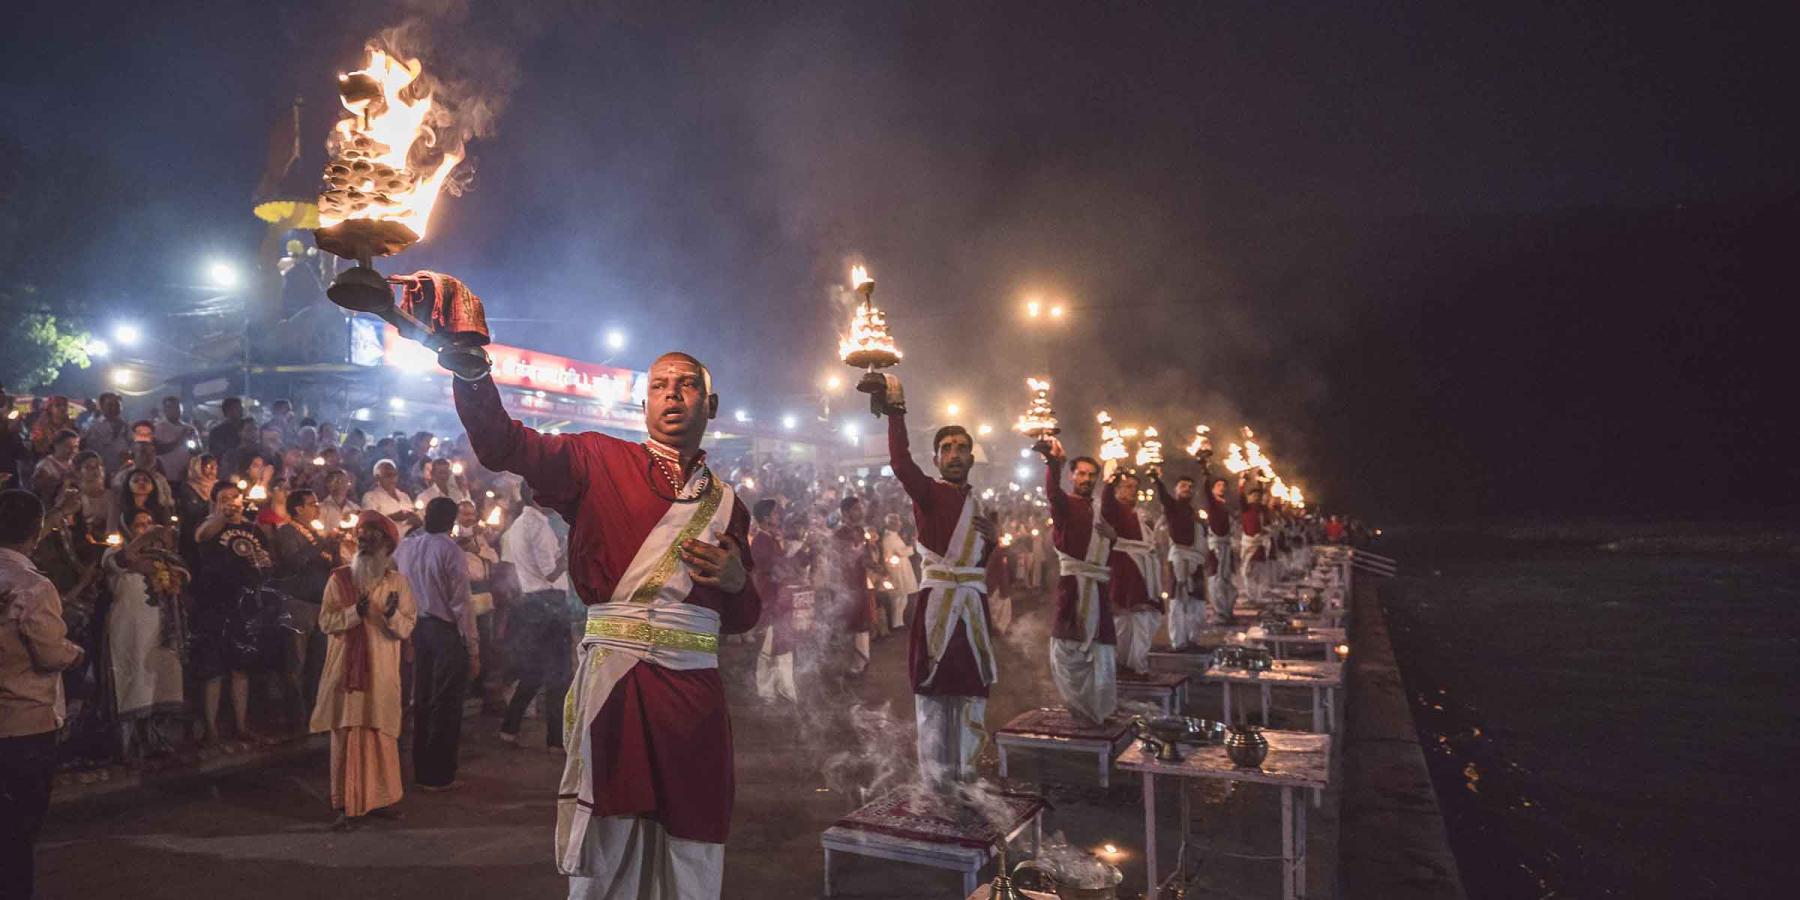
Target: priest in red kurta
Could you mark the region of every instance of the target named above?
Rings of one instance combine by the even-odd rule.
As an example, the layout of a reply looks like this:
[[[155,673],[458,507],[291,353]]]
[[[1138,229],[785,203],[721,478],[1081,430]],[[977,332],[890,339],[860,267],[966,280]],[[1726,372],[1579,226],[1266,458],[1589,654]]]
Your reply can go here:
[[[999,526],[991,511],[984,512],[967,479],[974,462],[974,439],[962,425],[948,425],[938,429],[933,439],[933,458],[940,477],[928,477],[911,456],[903,402],[893,395],[898,380],[888,375],[889,391],[881,398],[888,416],[890,467],[912,501],[923,562],[921,589],[915,596],[909,638],[909,672],[915,697],[918,757],[921,776],[931,784],[975,777],[975,760],[987,738],[985,712],[990,686],[998,678],[987,601],[986,567]]]
[[[718,635],[746,632],[757,623],[761,604],[746,563],[749,517],[728,485],[711,473],[700,445],[718,403],[708,370],[690,355],[670,352],[652,363],[646,404],[647,441],[631,442],[599,433],[543,434],[511,418],[503,408],[483,350],[453,347],[439,353],[439,362],[456,373],[454,400],[476,456],[489,469],[519,474],[539,500],[569,521],[569,572],[588,612],[575,680],[565,711],[567,762],[558,800],[557,865],[570,879],[570,898],[718,898],[734,792],[732,734],[717,664]],[[408,282],[408,291],[439,291],[414,301],[475,301],[455,279],[437,276]]]
[[[1165,485],[1158,470],[1150,469],[1149,475],[1163,510],[1165,523],[1170,539],[1168,558],[1173,579],[1169,587],[1168,628],[1171,647],[1176,650],[1199,645],[1206,618],[1204,566],[1205,547],[1197,543],[1198,516],[1194,506],[1194,479],[1184,476],[1178,479],[1173,494]]]
[[[762,621],[765,627],[755,671],[755,681],[758,694],[763,700],[797,703],[793,653],[795,644],[792,619],[792,586],[797,580],[792,573],[793,563],[787,545],[781,534],[781,512],[775,499],[757,501],[753,509],[753,527],[750,544],[754,566],[753,581],[763,602]]]
[[[1098,724],[1111,715],[1117,707],[1115,627],[1106,587],[1112,575],[1107,563],[1115,530],[1099,515],[1099,501],[1095,495],[1101,468],[1091,457],[1077,457],[1070,466],[1074,494],[1061,490],[1061,471],[1067,456],[1059,440],[1051,436],[1034,447],[1046,458],[1045,490],[1052,516],[1052,537],[1060,572],[1050,648],[1052,680],[1070,712],[1079,719]]]
[[[1208,475],[1206,482],[1207,556],[1206,560],[1207,588],[1214,619],[1220,623],[1228,625],[1232,622],[1232,610],[1236,594],[1236,587],[1234,582],[1236,553],[1232,539],[1234,518],[1226,501],[1227,484],[1224,479]]]
[[[840,501],[840,524],[833,532],[828,562],[833,604],[844,631],[849,636],[850,652],[848,675],[859,678],[866,670],[871,656],[871,634],[876,614],[874,595],[869,583],[871,573],[879,569],[878,544],[863,523],[865,513],[861,499],[853,495]]]
[[[1102,496],[1101,515],[1117,533],[1108,562],[1111,572],[1110,597],[1118,643],[1117,653],[1120,665],[1143,677],[1149,673],[1149,649],[1162,617],[1160,581],[1161,567],[1146,536],[1147,531],[1137,508],[1138,477],[1128,472],[1118,475]]]
[[[1253,485],[1243,491],[1240,516],[1241,538],[1240,556],[1241,560],[1241,578],[1247,602],[1259,606],[1269,585],[1271,570],[1271,535],[1265,525],[1266,512],[1262,504],[1263,493],[1261,488]]]

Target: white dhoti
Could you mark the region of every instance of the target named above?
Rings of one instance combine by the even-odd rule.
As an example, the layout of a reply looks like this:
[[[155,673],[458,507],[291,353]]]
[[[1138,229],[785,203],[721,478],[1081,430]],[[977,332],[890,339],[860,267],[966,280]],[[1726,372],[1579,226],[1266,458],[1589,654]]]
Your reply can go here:
[[[1052,679],[1062,700],[1071,713],[1096,725],[1110,717],[1117,708],[1117,686],[1115,649],[1113,645],[1090,643],[1084,646],[1081,642],[1051,638],[1050,649]]]
[[[1270,560],[1256,558],[1259,550],[1265,555],[1269,555],[1270,539],[1266,534],[1255,536],[1243,536],[1240,551],[1242,580],[1247,601],[1252,605],[1261,605],[1264,594],[1270,585],[1272,564]]]
[[[1217,623],[1227,625],[1232,624],[1232,611],[1236,596],[1236,590],[1233,581],[1235,571],[1233,546],[1229,535],[1215,535],[1209,534],[1207,540],[1208,551],[1217,559],[1217,571],[1208,577],[1207,588],[1214,619]]]
[[[589,822],[584,842],[597,864],[596,869],[608,874],[593,877],[571,876],[569,880],[569,900],[715,900],[721,896],[724,845],[669,837],[658,821],[639,817],[606,817]]]
[[[986,744],[985,709],[988,698],[972,696],[915,694],[915,713],[918,736],[918,760],[921,778],[929,784],[943,784],[955,779],[970,780],[975,777],[975,760]]]
[[[1142,608],[1128,612],[1115,614],[1114,619],[1118,658],[1125,668],[1141,674],[1149,672],[1149,654],[1155,635],[1162,623],[1162,614],[1154,609]]]
[[[1168,557],[1173,573],[1173,581],[1168,611],[1168,629],[1171,648],[1178,650],[1189,645],[1198,645],[1204,628],[1209,624],[1204,600],[1198,596],[1204,564],[1204,552],[1177,544],[1170,547]]]
[[[797,702],[792,650],[778,654],[773,652],[774,628],[764,628],[764,634],[755,669],[756,690],[761,698],[767,701],[781,700],[793,703]]]

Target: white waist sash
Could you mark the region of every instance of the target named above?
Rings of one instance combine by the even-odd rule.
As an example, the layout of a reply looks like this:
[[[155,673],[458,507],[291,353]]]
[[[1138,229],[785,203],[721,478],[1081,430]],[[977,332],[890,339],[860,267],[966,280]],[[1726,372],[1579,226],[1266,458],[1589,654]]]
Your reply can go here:
[[[1114,549],[1130,558],[1142,575],[1148,599],[1160,605],[1161,585],[1161,570],[1156,559],[1154,546],[1146,541],[1118,538],[1114,543]]]
[[[1197,548],[1173,543],[1169,549],[1168,558],[1174,574],[1174,593],[1178,599],[1192,598],[1195,576],[1204,566],[1205,554]]]
[[[1099,626],[1100,612],[1099,586],[1110,581],[1110,569],[1072,556],[1058,548],[1059,574],[1076,577],[1077,591],[1077,617],[1083,622],[1084,634],[1082,645],[1084,650],[1092,644]]]
[[[934,678],[956,623],[962,622],[984,684],[991,685],[997,680],[997,670],[982,598],[987,593],[986,570],[979,567],[955,567],[942,565],[936,555],[927,553],[920,588],[927,596],[922,612],[925,617],[925,636],[931,667],[923,683],[929,685]]]

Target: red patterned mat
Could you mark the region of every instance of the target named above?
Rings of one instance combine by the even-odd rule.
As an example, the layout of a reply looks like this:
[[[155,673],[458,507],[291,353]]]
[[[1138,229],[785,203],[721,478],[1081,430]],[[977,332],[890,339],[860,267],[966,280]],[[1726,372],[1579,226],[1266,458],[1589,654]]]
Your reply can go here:
[[[1099,725],[1090,725],[1076,719],[1063,707],[1031,709],[1021,714],[996,731],[997,734],[1019,734],[1046,735],[1059,738],[1109,740],[1115,741],[1123,737],[1130,727],[1129,717],[1116,715]]]
[[[958,798],[902,788],[884,795],[836,822],[836,827],[888,835],[927,843],[946,844],[975,849],[986,849],[998,843],[1004,835],[1039,813],[1046,805],[1041,797],[1029,794],[998,792],[987,794],[986,810]]]

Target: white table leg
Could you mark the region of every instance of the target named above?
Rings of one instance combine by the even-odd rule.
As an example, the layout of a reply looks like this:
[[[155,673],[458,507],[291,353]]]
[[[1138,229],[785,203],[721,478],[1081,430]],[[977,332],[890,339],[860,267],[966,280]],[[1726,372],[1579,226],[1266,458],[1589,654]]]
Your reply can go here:
[[[1098,755],[1099,779],[1100,785],[1104,788],[1110,786],[1111,746],[1105,746]]]
[[[1283,900],[1296,900],[1294,873],[1293,865],[1294,859],[1294,848],[1292,788],[1284,785],[1281,789],[1280,803],[1281,807],[1282,853],[1283,865]]]
[[[1330,729],[1334,734],[1337,730],[1337,708],[1335,698],[1335,687],[1328,687],[1326,690],[1326,714]]]
[[[1042,824],[1043,812],[1040,810],[1033,820],[1032,852],[1034,857],[1041,853],[1042,841]]]
[[[1228,724],[1236,724],[1232,714],[1232,687],[1229,681],[1221,682],[1223,698],[1223,711],[1224,721]]]
[[[1178,789],[1180,818],[1180,842],[1177,855],[1178,864],[1177,871],[1178,884],[1185,890],[1191,825],[1190,820],[1191,812],[1187,780],[1176,777],[1175,782]]]
[[[968,870],[963,873],[963,896],[966,897],[974,893],[978,883],[978,870]]]
[[[1008,752],[1006,744],[997,742],[997,746],[999,754],[999,773],[1003,778],[1008,776]]]
[[[1305,897],[1307,892],[1307,865],[1308,835],[1306,822],[1307,814],[1304,798],[1296,798],[1296,832],[1295,836],[1297,861],[1295,865],[1298,897]]]
[[[1145,845],[1147,880],[1146,900],[1158,900],[1158,886],[1157,835],[1155,809],[1154,775],[1147,771],[1142,774],[1142,791],[1145,814]]]
[[[1262,684],[1261,691],[1262,724],[1266,729],[1270,724],[1271,688],[1266,684]]]
[[[832,869],[831,865],[832,859],[832,851],[828,848],[824,850],[824,888],[823,895],[830,898],[833,894],[831,876]]]
[[[1322,707],[1320,689],[1315,685],[1311,690],[1312,698],[1312,732],[1317,733],[1324,733],[1324,713]]]

